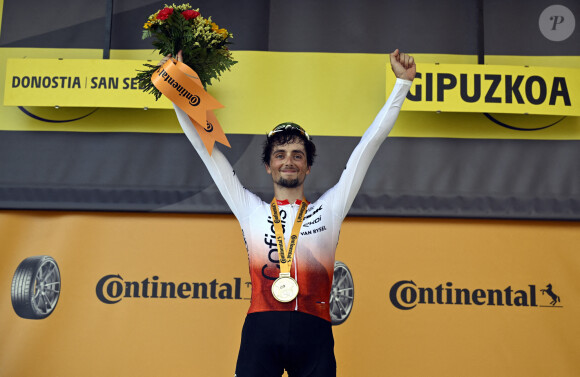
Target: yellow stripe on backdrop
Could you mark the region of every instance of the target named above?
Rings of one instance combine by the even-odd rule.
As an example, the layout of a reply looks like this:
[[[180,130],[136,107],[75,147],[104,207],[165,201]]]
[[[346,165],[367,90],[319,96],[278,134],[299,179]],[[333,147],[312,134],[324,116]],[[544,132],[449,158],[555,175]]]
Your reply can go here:
[[[234,56],[239,62],[208,90],[227,108],[215,112],[227,134],[262,134],[282,121],[293,121],[303,125],[312,135],[360,136],[384,103],[388,54],[295,53],[248,51],[234,51]],[[482,114],[447,114],[402,112],[391,136],[511,139],[580,139],[580,117],[567,117],[555,126],[532,132],[525,132],[504,128],[492,122]],[[104,132],[146,132],[177,133],[181,131],[171,110],[100,109],[90,116],[71,123],[47,123],[30,118],[15,107],[0,106],[0,115],[4,121],[0,125],[0,130]],[[0,87],[4,87],[6,58],[36,58],[100,58],[101,50],[31,49],[6,48],[2,50]],[[71,119],[89,113],[93,108],[70,109],[30,108],[30,112],[45,118],[59,120]],[[502,115],[502,119],[510,118],[506,123],[520,125],[524,128],[538,128],[556,121],[559,117],[547,116]],[[476,56],[453,55],[416,54],[417,60],[427,63],[447,63],[476,64]],[[151,50],[115,50],[111,52],[112,59],[150,59],[156,62],[160,56]],[[580,57],[557,58],[551,57],[550,66],[580,65]],[[527,57],[527,65],[543,65],[545,58]],[[507,60],[495,59],[500,64],[511,64]]]
[[[8,59],[6,69],[6,82],[4,94],[4,104],[8,106],[49,107],[89,107],[94,106],[104,108],[169,109],[173,109],[171,101],[167,97],[163,96],[157,100],[151,95],[142,91],[139,87],[139,81],[135,74],[139,70],[144,70],[144,60],[98,59],[25,59]]]

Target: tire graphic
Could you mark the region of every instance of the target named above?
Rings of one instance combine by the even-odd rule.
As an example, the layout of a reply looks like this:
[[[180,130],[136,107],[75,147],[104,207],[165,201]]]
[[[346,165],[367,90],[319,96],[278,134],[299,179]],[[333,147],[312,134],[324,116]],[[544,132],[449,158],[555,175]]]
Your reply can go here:
[[[354,284],[352,275],[349,269],[343,262],[335,261],[333,280],[330,299],[330,313],[332,325],[339,325],[345,322],[351,313],[354,301]]]
[[[33,256],[23,260],[16,270],[12,282],[11,293],[12,305],[17,315],[26,319],[43,319],[49,316],[54,310],[56,306],[60,295],[61,285],[59,268],[55,260],[49,256]]]

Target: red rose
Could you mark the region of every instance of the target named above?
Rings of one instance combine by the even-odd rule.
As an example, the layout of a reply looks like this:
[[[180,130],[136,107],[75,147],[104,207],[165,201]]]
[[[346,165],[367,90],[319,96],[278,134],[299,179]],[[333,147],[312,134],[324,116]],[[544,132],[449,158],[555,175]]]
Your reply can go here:
[[[171,16],[173,12],[173,8],[164,8],[158,13],[156,18],[160,20],[165,20]]]
[[[193,10],[185,10],[187,11],[183,11],[182,14],[185,18],[187,20],[193,19],[199,16],[201,14],[197,11]]]

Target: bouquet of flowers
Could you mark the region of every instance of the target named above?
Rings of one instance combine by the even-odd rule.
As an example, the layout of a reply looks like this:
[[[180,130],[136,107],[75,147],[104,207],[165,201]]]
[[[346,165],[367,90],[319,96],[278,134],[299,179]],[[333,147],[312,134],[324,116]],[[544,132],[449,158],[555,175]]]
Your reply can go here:
[[[205,18],[200,14],[199,9],[193,9],[189,4],[175,5],[166,4],[164,8],[149,16],[144,28],[142,38],[154,38],[153,45],[164,56],[171,54],[175,58],[178,51],[182,50],[183,62],[197,73],[204,89],[210,84],[213,78],[218,79],[222,72],[229,70],[236,62],[227,46],[233,38],[232,34],[212,21],[211,17]],[[146,70],[140,71],[137,75],[140,87],[143,91],[152,93],[158,100],[162,93],[151,83],[151,76],[160,67],[150,64],[145,64]]]

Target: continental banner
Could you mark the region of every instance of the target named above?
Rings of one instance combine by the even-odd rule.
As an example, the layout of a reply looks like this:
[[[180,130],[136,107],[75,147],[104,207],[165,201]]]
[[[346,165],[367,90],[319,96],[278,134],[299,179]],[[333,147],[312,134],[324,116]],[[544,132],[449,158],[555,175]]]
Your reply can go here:
[[[6,75],[4,99],[4,105],[9,106],[87,107],[143,108],[156,109],[172,109],[171,101],[162,96],[157,102],[153,95],[145,93],[139,88],[136,76],[138,70],[144,70],[143,64],[147,61],[133,60],[74,59],[8,59],[6,64]]]
[[[244,242],[237,220],[231,215],[202,215],[12,211],[0,213],[0,335],[0,377],[151,376],[233,376],[244,318],[249,306],[251,288]],[[362,376],[419,376],[522,377],[575,376],[580,368],[580,288],[580,223],[479,220],[348,218],[342,228],[337,257],[352,273],[354,288],[352,310],[344,322],[333,327],[339,377]]]
[[[580,116],[580,69],[574,68],[460,64],[440,64],[418,63],[417,74],[402,110],[415,111],[497,113],[530,114],[573,116]],[[395,85],[393,75],[387,72],[387,96]]]

